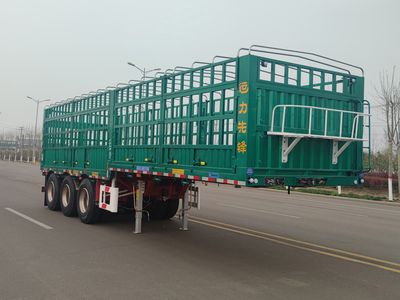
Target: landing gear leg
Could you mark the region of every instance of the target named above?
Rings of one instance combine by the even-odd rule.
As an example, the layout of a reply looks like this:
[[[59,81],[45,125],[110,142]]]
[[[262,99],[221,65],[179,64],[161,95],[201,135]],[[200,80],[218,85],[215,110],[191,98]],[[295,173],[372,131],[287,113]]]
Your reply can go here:
[[[135,228],[134,233],[137,234],[141,233],[142,221],[143,198],[143,196],[145,188],[145,182],[140,180],[136,189],[135,190],[136,194],[135,195]]]
[[[189,199],[189,189],[190,191],[189,187],[186,191],[184,196],[182,200],[182,210],[181,208],[182,225],[181,230],[186,231],[188,230],[188,212],[187,214],[189,207],[188,203]]]

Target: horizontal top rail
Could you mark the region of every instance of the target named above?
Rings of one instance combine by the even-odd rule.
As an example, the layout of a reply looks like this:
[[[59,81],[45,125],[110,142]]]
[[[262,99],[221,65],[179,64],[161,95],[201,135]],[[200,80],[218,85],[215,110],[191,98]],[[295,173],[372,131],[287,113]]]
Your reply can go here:
[[[335,68],[339,70],[343,71],[351,75],[351,72],[347,69],[340,67],[327,63],[321,62],[317,60],[305,57],[300,55],[294,54],[288,54],[270,51],[260,50],[252,49],[248,48],[249,52],[250,55],[251,53],[251,51],[262,53],[285,56],[303,59],[316,63],[324,65],[330,67]]]
[[[296,50],[284,48],[273,47],[261,45],[252,45],[248,48],[240,48],[237,53],[238,58],[242,51],[248,51],[248,54],[251,54],[252,51],[257,52],[286,56],[299,58],[331,67],[347,72],[348,74],[352,74],[349,70],[339,66],[324,62],[318,60],[296,54],[300,54],[316,57],[336,63],[357,69],[361,72],[362,76],[364,76],[364,71],[361,67],[345,62],[325,56],[311,52]],[[257,48],[273,50],[278,51],[282,51],[280,52],[268,51],[257,49]],[[286,52],[295,53],[295,54],[284,53],[281,52]]]

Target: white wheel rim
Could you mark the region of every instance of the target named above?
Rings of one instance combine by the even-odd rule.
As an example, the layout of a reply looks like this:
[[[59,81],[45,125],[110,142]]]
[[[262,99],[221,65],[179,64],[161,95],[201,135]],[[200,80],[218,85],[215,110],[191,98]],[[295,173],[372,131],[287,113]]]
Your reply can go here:
[[[48,202],[52,202],[54,200],[55,186],[53,181],[50,181],[50,182],[47,187],[47,198]]]
[[[61,196],[63,206],[66,207],[69,205],[71,192],[68,184],[65,184],[63,187],[62,194],[62,198]]]
[[[89,193],[87,189],[85,188],[83,188],[80,193],[79,196],[79,208],[81,212],[82,213],[86,213],[88,209],[89,203]]]

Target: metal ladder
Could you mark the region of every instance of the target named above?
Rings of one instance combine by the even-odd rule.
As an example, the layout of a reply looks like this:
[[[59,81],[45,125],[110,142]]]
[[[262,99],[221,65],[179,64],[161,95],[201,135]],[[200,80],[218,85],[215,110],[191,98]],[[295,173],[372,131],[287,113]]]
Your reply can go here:
[[[363,142],[363,156],[364,154],[364,150],[367,150],[368,155],[367,166],[364,166],[364,168],[363,172],[369,172],[371,169],[371,111],[370,104],[368,100],[364,100],[363,103],[364,111],[367,111],[368,117],[364,119],[364,123],[363,126],[368,129],[368,139],[366,142],[366,146]],[[364,163],[364,156],[363,158],[363,165]]]

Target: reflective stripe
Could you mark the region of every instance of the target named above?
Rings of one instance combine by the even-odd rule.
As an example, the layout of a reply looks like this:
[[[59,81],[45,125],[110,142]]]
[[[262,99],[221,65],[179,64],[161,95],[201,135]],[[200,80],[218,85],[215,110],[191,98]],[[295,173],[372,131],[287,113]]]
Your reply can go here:
[[[185,179],[185,178],[197,181],[215,182],[224,184],[237,185],[241,185],[245,187],[246,183],[245,181],[241,181],[229,179],[220,178],[206,177],[202,177],[194,175],[188,175],[169,173],[146,171],[128,169],[114,168],[110,168],[109,171],[126,172],[140,174],[152,175],[170,177]],[[93,178],[100,178],[105,180],[109,180],[108,179],[107,177],[101,177],[97,176]],[[67,172],[70,170],[66,170],[63,172]]]

